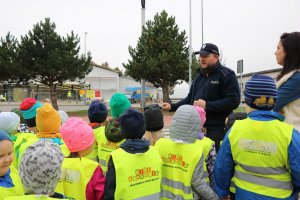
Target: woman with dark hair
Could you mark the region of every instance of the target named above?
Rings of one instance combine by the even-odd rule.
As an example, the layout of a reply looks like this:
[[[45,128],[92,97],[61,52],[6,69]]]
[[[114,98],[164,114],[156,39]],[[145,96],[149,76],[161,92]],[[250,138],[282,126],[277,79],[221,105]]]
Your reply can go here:
[[[290,33],[283,33],[280,38],[277,48],[276,52],[275,52],[277,63],[283,67],[276,80],[277,81],[276,85],[278,89],[278,96],[277,101],[274,108],[275,111],[280,112],[285,116],[285,122],[291,124],[298,130],[300,130],[300,68],[300,32],[294,32]]]

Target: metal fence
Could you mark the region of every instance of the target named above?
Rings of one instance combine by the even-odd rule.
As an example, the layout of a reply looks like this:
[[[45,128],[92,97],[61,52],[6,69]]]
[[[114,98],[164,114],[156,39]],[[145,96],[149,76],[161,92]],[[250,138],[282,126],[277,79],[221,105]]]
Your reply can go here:
[[[3,101],[10,102],[20,102],[24,99],[29,97],[34,98],[40,101],[44,101],[51,98],[49,89],[35,89],[23,87],[14,87],[16,88],[2,89],[0,87],[0,101],[5,102]],[[84,101],[84,96],[79,94],[79,89],[67,90],[69,89],[57,89],[56,91],[57,99],[60,101],[76,101],[76,102],[80,101]],[[71,92],[71,96],[70,94],[68,95],[69,90]]]

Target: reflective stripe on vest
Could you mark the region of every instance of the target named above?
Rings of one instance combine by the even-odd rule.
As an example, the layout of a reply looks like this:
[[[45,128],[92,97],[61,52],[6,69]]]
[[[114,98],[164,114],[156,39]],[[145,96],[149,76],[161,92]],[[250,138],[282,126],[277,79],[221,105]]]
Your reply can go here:
[[[267,175],[277,175],[281,174],[288,173],[288,170],[284,167],[255,167],[239,163],[237,163],[238,165],[246,171],[253,173]]]
[[[12,180],[14,187],[7,188],[5,187],[1,187],[0,185],[0,199],[4,199],[4,197],[16,196],[23,195],[25,193],[23,187],[22,183],[18,174],[18,172],[13,165],[12,167],[11,165],[10,170],[10,177]]]
[[[127,152],[120,148],[111,152],[116,172],[116,178],[117,182],[114,197],[114,199],[138,199],[147,200],[158,199],[160,198],[161,182],[162,170],[161,172],[162,162],[158,151],[151,146],[148,151],[144,153],[134,154],[127,153]]]
[[[289,125],[278,120],[262,121],[258,121],[248,118],[244,120],[237,120],[233,126],[228,136],[230,142],[232,154],[235,164],[235,169],[234,182],[237,187],[259,194],[272,197],[281,198],[288,198],[292,193],[293,188],[292,185],[291,175],[288,169],[288,147],[291,141],[293,128]]]
[[[160,199],[160,192],[146,196],[142,197],[140,197],[134,200],[149,200]]]
[[[43,195],[23,195],[21,196],[16,196],[12,197],[4,198],[4,200],[59,200],[56,198],[54,198]]]
[[[106,174],[107,170],[107,167],[110,156],[110,153],[114,150],[118,149],[119,147],[125,140],[123,140],[117,143],[112,142],[107,140],[106,136],[105,135],[105,128],[104,131],[99,132],[98,136],[97,134],[98,150],[98,155],[99,163],[101,167],[104,174]]]
[[[86,156],[84,156],[92,160],[97,162],[99,161],[98,158],[98,152],[99,134],[100,134],[104,133],[105,129],[105,126],[100,126],[100,127],[93,129],[93,131],[95,138],[95,143],[93,145],[93,149],[91,153]]]
[[[86,187],[87,185],[90,181],[96,169],[99,165],[98,163],[89,159],[85,157],[80,157],[82,158],[65,158],[62,165],[62,174],[55,191],[66,196],[66,197],[77,200],[86,199]]]
[[[176,143],[170,139],[162,138],[156,142],[155,146],[159,151],[162,158],[163,163],[162,194],[162,199],[166,198],[175,199],[193,199],[193,191],[191,186],[192,176],[198,162],[202,162],[201,159],[203,159],[202,152],[202,145],[197,142],[191,144],[183,143]]]
[[[214,144],[214,140],[213,142],[210,138],[206,137],[204,137],[204,138],[200,140],[195,140],[199,143],[200,143],[203,148],[204,162],[203,166],[205,181],[209,184],[210,184],[209,175],[208,171],[207,170],[206,160],[210,151],[212,150],[212,145]]]
[[[292,190],[293,188],[291,181],[285,181],[275,180],[268,178],[261,177],[250,174],[244,173],[245,172],[235,171],[235,177],[239,179],[244,180],[248,182],[255,183],[259,183],[265,186],[267,186],[273,188],[278,188],[284,190]]]

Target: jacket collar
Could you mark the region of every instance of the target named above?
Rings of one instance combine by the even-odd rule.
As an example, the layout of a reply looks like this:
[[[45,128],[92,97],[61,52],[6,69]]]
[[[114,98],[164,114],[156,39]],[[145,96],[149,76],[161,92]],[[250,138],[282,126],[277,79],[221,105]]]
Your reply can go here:
[[[249,113],[248,112],[248,117],[251,119],[261,121],[268,121],[275,120],[284,121],[284,116],[274,111],[257,110],[255,110],[253,111]]]

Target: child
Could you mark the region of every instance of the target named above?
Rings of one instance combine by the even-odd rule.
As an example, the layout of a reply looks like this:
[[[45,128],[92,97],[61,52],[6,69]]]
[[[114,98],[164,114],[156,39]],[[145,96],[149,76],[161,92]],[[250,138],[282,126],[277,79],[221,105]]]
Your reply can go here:
[[[110,102],[111,113],[113,118],[117,118],[118,117],[125,112],[125,110],[129,108],[131,105],[131,104],[127,97],[122,93],[116,93],[111,97]]]
[[[17,164],[19,167],[20,161],[20,159],[27,147],[31,145],[41,139],[44,140],[48,140],[59,145],[64,155],[67,156],[69,155],[69,152],[66,146],[61,138],[61,136],[59,132],[59,128],[61,124],[61,118],[57,111],[48,103],[45,103],[43,106],[37,109],[37,113],[35,118],[36,122],[37,133],[35,134],[28,140],[19,144],[19,142],[16,147],[15,146],[17,157]]]
[[[0,115],[0,129],[7,133],[9,133],[8,134],[10,138],[13,143],[16,141],[18,133],[18,131],[17,131],[20,124],[20,118],[16,113],[12,112],[1,112]]]
[[[234,177],[235,187],[236,191],[235,195],[236,199],[267,199],[283,199],[288,200],[297,198],[295,191],[299,191],[300,185],[300,133],[290,125],[283,122],[284,117],[278,113],[272,111],[277,98],[277,92],[274,80],[271,77],[263,75],[256,75],[246,82],[244,94],[246,103],[245,108],[249,118],[242,120],[237,120],[225,137],[217,157],[214,169],[215,189],[219,196],[223,198],[228,196],[232,177]]]
[[[17,114],[20,118],[20,124],[18,128],[18,132],[23,133],[34,133],[29,130],[27,125],[26,124],[22,114],[19,108],[15,108],[10,111],[13,112]]]
[[[107,108],[104,104],[97,100],[94,100],[90,105],[88,111],[88,116],[90,123],[89,125],[93,128],[94,134],[96,140],[93,147],[93,152],[92,150],[91,154],[87,155],[87,158],[89,158],[97,162],[99,162],[98,155],[98,141],[98,135],[100,134],[104,134],[105,126],[105,124],[108,112]]]
[[[247,118],[247,113],[237,112],[230,114],[227,118],[225,122],[225,128],[224,130],[225,134],[228,132],[233,125],[236,120],[242,120]]]
[[[170,139],[162,138],[158,140],[155,146],[159,151],[163,161],[162,174],[162,185],[161,198],[166,199],[204,199],[211,200],[218,199],[218,197],[205,181],[205,178],[203,172],[203,165],[204,161],[202,144],[197,141],[203,124],[195,108],[190,105],[183,105],[178,108],[173,117],[170,128]]]
[[[100,167],[98,163],[87,158],[85,156],[92,152],[95,139],[94,135],[93,130],[89,125],[80,118],[75,117],[71,117],[61,126],[60,130],[62,137],[64,140],[71,153],[64,161],[62,166],[63,170],[63,175],[59,182],[58,186],[56,191],[65,195],[69,198],[74,199],[79,199],[98,200],[103,198],[105,178]]]
[[[205,136],[205,132],[204,134],[201,130],[199,138],[196,142],[200,143],[203,148],[204,161],[204,165],[203,165],[205,180],[210,186],[214,191],[213,172],[213,171],[214,166],[217,153],[216,155],[215,143],[209,138]],[[198,113],[201,120],[201,128],[202,130],[203,125],[206,121],[206,114],[205,110],[201,107],[197,106],[194,106],[194,107]]]
[[[156,104],[150,105],[149,106],[144,108],[144,113],[146,124],[146,132],[144,136],[142,137],[148,140],[149,140],[151,146],[155,145],[156,141],[159,139],[164,137],[162,130],[164,126],[164,123],[163,114],[159,105]]]
[[[126,139],[125,142],[120,145],[120,148],[111,152],[111,158],[109,159],[107,175],[105,187],[105,194],[104,199],[160,199],[160,194],[161,172],[162,162],[157,150],[149,146],[149,141],[141,139],[145,132],[145,121],[143,113],[137,111],[132,108],[128,108],[120,117],[121,132]]]
[[[111,98],[110,103],[111,113],[113,118],[107,122],[105,129],[105,133],[101,132],[102,133],[99,133],[97,141],[98,141],[98,156],[100,165],[104,173],[106,175],[108,162],[110,155],[111,152],[119,147],[122,142],[124,142],[124,137],[121,133],[121,129],[119,123],[119,116],[124,113],[126,109],[128,109],[131,105],[128,99],[124,94],[120,93],[115,93]]]
[[[56,186],[61,175],[61,167],[64,157],[58,145],[44,140],[39,140],[39,141],[28,147],[24,153],[22,157],[21,162],[19,169],[19,174],[27,195],[8,198],[5,198],[5,200],[29,200],[38,199],[42,200],[64,198],[63,195],[54,192]]]
[[[24,190],[20,179],[18,173],[16,169],[12,164],[14,158],[13,155],[13,144],[10,138],[7,133],[2,130],[0,130],[0,199],[4,199],[6,197],[23,195],[24,194]]]
[[[237,119],[238,120],[242,120],[247,118],[247,113],[237,112],[230,114],[227,118],[225,124],[225,131],[224,129],[225,134],[229,131]],[[235,186],[233,178],[231,181],[230,188],[230,199],[233,200],[235,199]]]
[[[19,108],[22,114],[27,126],[28,126],[29,130],[35,133],[37,132],[36,125],[36,118],[35,120],[36,114],[36,110],[41,107],[42,107],[42,104],[38,101],[32,98],[27,98],[23,100]]]

